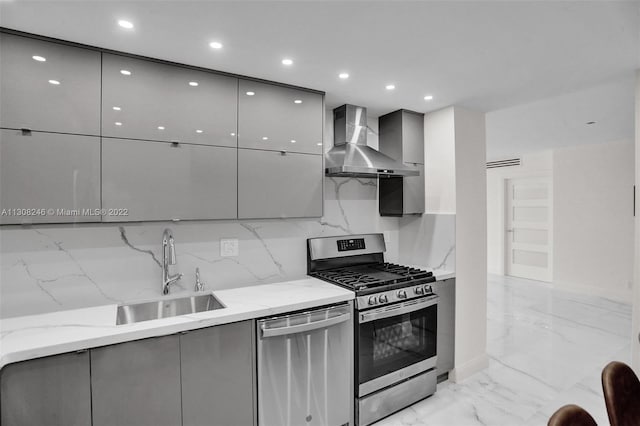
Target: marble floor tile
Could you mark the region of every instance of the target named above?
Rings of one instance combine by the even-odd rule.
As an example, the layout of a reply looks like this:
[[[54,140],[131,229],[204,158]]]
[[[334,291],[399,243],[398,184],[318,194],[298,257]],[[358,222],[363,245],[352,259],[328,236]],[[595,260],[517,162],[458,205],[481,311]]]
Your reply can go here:
[[[610,361],[617,360],[629,363],[631,347],[631,306],[602,298],[556,290],[549,284],[517,278],[490,275],[488,280],[487,349],[490,359],[489,368],[459,383],[444,382],[439,385],[436,394],[378,422],[374,426],[473,426],[477,425],[490,426],[544,426],[552,414],[563,405],[571,403],[577,404],[588,410],[600,425],[608,424],[600,380],[601,369]]]

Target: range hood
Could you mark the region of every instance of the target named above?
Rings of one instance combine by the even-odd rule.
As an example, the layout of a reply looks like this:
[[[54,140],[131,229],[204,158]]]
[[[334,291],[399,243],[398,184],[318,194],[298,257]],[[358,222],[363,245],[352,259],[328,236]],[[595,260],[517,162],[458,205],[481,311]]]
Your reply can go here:
[[[326,154],[325,163],[325,172],[327,176],[366,177],[391,176],[418,176],[419,172],[377,151],[366,144],[367,138],[366,108],[347,104],[334,109],[334,147]]]

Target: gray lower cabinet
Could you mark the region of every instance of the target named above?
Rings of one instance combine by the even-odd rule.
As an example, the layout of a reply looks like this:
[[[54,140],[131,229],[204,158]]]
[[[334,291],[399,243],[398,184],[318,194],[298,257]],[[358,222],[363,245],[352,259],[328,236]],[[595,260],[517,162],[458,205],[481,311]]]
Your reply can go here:
[[[182,375],[182,406],[183,426],[202,426],[206,425],[221,426],[248,426],[255,425],[255,361],[253,345],[253,321],[245,321],[192,331],[180,336]]]
[[[4,426],[31,426],[36,425],[59,426],[85,426],[91,424],[91,402],[89,353],[85,351],[80,353],[70,353],[11,364],[4,367],[0,373],[0,423]]]
[[[323,215],[323,182],[322,155],[287,153],[246,149],[238,149],[238,215],[239,219],[258,218],[276,218],[319,217]]]
[[[100,221],[100,138],[88,136],[35,132],[23,135],[21,131],[4,129],[0,133],[0,210],[5,210],[0,217],[0,224],[61,223]],[[97,214],[83,214],[85,209]]]
[[[103,138],[102,145],[102,206],[106,213],[103,217],[104,222],[187,219],[235,219],[237,215],[237,148],[205,146],[199,145]]]
[[[175,426],[181,424],[180,341],[177,335],[166,336],[108,346],[91,350],[91,391],[93,426]]]
[[[0,69],[0,111],[0,128],[28,128],[34,130],[79,134],[100,135],[100,125],[101,52],[9,34],[0,34],[0,50],[1,54]]]
[[[437,322],[438,320],[437,337],[437,361],[436,368],[439,378],[446,374],[454,368],[455,342],[455,278],[432,282],[432,287],[435,293],[439,296]]]
[[[237,98],[238,82],[237,78],[189,68],[119,55],[103,53],[102,116],[102,135],[111,137],[166,141],[175,141],[211,145],[236,147],[237,119]]]

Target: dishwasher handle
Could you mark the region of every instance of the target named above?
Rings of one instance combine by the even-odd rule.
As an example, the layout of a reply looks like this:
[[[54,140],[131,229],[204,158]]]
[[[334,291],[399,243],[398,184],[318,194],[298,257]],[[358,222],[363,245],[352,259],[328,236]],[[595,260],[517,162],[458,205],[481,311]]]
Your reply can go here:
[[[347,321],[351,319],[351,313],[347,312],[338,316],[313,322],[283,327],[271,328],[267,328],[265,324],[261,324],[261,337],[266,338],[308,332],[319,329],[328,327]]]

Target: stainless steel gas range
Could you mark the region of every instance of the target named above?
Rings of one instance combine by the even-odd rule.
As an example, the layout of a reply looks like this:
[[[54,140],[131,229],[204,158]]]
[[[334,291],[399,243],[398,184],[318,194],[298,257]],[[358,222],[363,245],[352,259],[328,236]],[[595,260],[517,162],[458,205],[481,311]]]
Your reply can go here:
[[[307,241],[307,271],[309,275],[352,290],[356,292],[355,351],[355,408],[357,425],[366,426],[434,393],[436,389],[436,343],[438,296],[433,293],[430,283],[436,281],[431,272],[384,262],[385,242],[382,234],[363,234],[335,237],[312,238]]]

